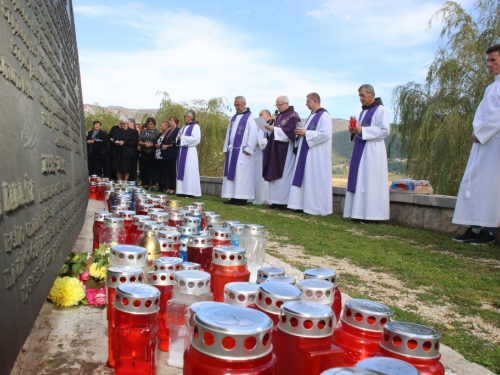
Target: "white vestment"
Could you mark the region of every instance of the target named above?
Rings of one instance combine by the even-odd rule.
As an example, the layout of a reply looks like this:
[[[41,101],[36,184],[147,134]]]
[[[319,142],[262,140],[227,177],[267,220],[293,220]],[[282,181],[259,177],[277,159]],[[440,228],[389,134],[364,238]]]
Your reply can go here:
[[[229,198],[253,200],[255,196],[254,159],[254,153],[257,143],[257,126],[251,114],[247,121],[240,149],[238,150],[239,154],[237,161],[234,179],[233,181],[227,179],[227,176],[223,177],[221,198]],[[223,151],[231,156],[229,163],[232,157],[231,153],[239,123],[244,114],[237,116],[233,124],[228,125]],[[246,151],[249,155],[245,154]]]
[[[253,204],[261,205],[265,204],[269,204],[269,182],[264,180],[262,176],[263,164],[263,151],[267,143],[266,133],[259,129],[257,133],[257,146],[255,149],[254,159],[255,163],[255,198]]]
[[[365,220],[390,220],[390,214],[389,189],[388,182],[388,169],[387,156],[384,139],[390,134],[390,126],[388,113],[384,106],[380,105],[373,115],[371,122],[371,126],[362,128],[362,139],[367,141],[361,158],[358,171],[356,188],[354,193],[346,191],[344,210],[344,217]],[[363,110],[359,122],[361,123],[368,110]]]
[[[191,136],[184,135],[188,127],[187,125],[180,129],[179,133],[182,135],[179,146],[184,146],[189,148],[187,154],[183,180],[176,179],[176,194],[190,195],[198,197],[202,195],[201,190],[198,156],[196,146],[200,143],[201,135],[199,124],[195,124],[192,131]],[[179,148],[179,155],[182,150]]]
[[[487,87],[485,94],[476,112],[473,122],[474,135],[481,143],[473,143],[469,158],[460,187],[452,222],[461,225],[470,225],[495,228],[500,226],[500,101],[500,75],[496,75],[494,83]]]
[[[281,128],[275,126],[274,133],[275,141],[288,143],[288,149],[282,177],[281,179],[269,181],[269,202],[272,204],[288,205],[288,202],[291,184],[291,179],[293,175],[295,156],[293,152],[294,147],[294,143],[289,139]]]
[[[327,215],[332,214],[333,210],[332,205],[332,165],[331,161],[332,145],[332,123],[330,115],[324,111],[317,124],[316,130],[306,130],[306,135],[299,137],[297,155],[296,153],[295,164],[291,182],[292,183],[301,150],[302,144],[305,140],[309,147],[306,160],[303,179],[301,187],[291,185],[288,204],[288,208],[293,209],[302,210],[306,213],[314,215]],[[316,113],[310,115],[304,127],[306,129]]]

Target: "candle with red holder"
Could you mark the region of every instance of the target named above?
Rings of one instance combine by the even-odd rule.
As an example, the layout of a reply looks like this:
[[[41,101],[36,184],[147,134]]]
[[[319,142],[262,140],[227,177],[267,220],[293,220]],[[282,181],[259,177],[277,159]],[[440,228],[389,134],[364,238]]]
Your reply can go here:
[[[133,217],[136,213],[134,211],[126,210],[121,210],[120,212],[119,210],[120,219],[121,217],[124,221],[124,228],[126,232],[126,238],[125,243],[128,244],[132,244],[132,227]]]
[[[388,375],[420,375],[419,371],[412,365],[404,361],[395,358],[383,357],[375,357],[371,358],[368,358],[364,360],[357,363],[355,368],[361,368],[369,370],[378,371],[383,374]]]
[[[205,231],[209,234],[209,236],[213,237],[213,241],[214,247],[222,245],[231,245],[231,233],[229,228],[215,227],[211,227]]]
[[[93,181],[91,181],[90,184],[90,188],[89,199],[91,199],[95,200],[97,196],[97,182]]]
[[[137,207],[137,214],[140,215],[148,215],[148,211],[149,209],[154,207],[154,206],[148,203],[145,203],[141,202]]]
[[[159,236],[158,240],[160,245],[161,251],[163,257],[178,257],[178,251],[175,251],[175,248],[173,240],[165,238],[160,238]]]
[[[151,220],[155,221],[157,224],[166,225],[170,225],[168,224],[169,218],[169,213],[164,212],[160,212],[156,211],[157,212],[152,212],[150,215]]]
[[[224,303],[235,306],[246,307],[255,307],[256,302],[259,289],[258,285],[248,282],[232,282],[225,285],[224,290]]]
[[[319,268],[309,269],[304,272],[304,279],[320,279],[334,283],[334,300],[332,308],[335,314],[338,323],[340,319],[340,315],[342,307],[342,300],[341,293],[338,287],[337,273],[334,269]]]
[[[174,212],[170,212],[169,215],[168,225],[171,226],[178,228],[179,227],[183,225],[184,214],[182,213]]]
[[[138,230],[139,222],[144,221],[150,221],[150,219],[149,215],[134,215],[132,219],[131,230],[130,228],[131,234],[131,244],[135,244],[137,240],[137,238],[141,233],[138,236]]]
[[[99,248],[99,235],[100,231],[103,227],[104,223],[104,218],[112,215],[111,213],[104,211],[99,211],[94,214],[93,234],[93,252]]]
[[[332,282],[319,279],[305,279],[298,282],[297,285],[302,292],[302,296],[301,300],[306,301],[317,302],[331,307],[335,314],[335,323],[337,323],[337,319],[336,312],[334,309],[335,305],[335,301],[334,299],[335,295],[334,290],[335,286]]]
[[[207,270],[210,265],[212,261],[213,243],[212,237],[208,236],[194,235],[188,237],[187,252],[187,257],[188,261],[200,264],[201,270]]]

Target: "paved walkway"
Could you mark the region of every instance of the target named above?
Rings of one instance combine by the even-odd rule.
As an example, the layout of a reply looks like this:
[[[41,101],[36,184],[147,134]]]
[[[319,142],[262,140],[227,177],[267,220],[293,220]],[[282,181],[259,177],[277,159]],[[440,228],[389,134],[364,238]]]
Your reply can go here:
[[[58,375],[103,375],[111,374],[115,372],[105,367],[107,356],[107,323],[105,310],[88,307],[59,308],[47,301],[42,308],[34,327],[19,356],[11,375],[28,375],[35,374]],[[441,361],[446,369],[446,375],[488,375],[494,374],[483,367],[465,360],[460,354],[441,343]],[[105,209],[104,202],[90,201],[87,209],[85,223],[72,251],[85,252],[90,251],[92,246],[92,231],[94,212]],[[266,255],[265,264],[285,268],[286,275],[302,279],[301,271],[274,257]],[[182,375],[182,369],[173,368],[165,364],[169,354],[158,350],[158,365],[157,374]],[[351,298],[347,294],[342,294],[343,302]]]

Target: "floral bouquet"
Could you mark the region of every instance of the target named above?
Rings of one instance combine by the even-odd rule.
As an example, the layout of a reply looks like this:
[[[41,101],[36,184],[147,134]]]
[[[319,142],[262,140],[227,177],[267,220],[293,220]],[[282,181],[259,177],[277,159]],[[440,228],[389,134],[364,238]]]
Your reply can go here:
[[[102,245],[93,253],[79,253],[71,252],[63,266],[47,298],[58,306],[89,305],[100,307],[106,304],[105,280],[106,276],[106,271],[109,261],[109,247]]]

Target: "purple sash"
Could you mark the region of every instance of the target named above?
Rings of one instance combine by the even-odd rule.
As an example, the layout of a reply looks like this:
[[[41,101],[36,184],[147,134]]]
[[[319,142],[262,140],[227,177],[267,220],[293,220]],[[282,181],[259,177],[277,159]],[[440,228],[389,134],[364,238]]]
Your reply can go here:
[[[249,116],[251,115],[251,112],[246,112],[241,118],[238,124],[234,138],[231,152],[229,149],[226,153],[224,172],[224,177],[227,177],[227,180],[234,181],[237,162],[240,152],[241,145]],[[232,126],[234,126],[234,122],[239,114],[235,114],[231,120],[231,127],[229,131],[228,144],[228,148],[230,145],[230,141],[232,129]]]
[[[359,166],[362,155],[365,147],[366,141],[359,137],[355,135],[355,142],[352,154],[349,172],[348,179],[347,191],[355,193],[357,181]],[[378,105],[368,109],[365,115],[361,124],[362,127],[367,127],[371,126],[371,121],[374,114],[378,107]]]
[[[189,147],[185,146],[180,146],[181,150],[178,154],[177,161],[177,180],[182,180],[184,179],[184,175],[187,156],[188,150]],[[184,136],[191,136],[195,123],[191,123],[193,124],[187,125],[180,130],[182,130],[186,127],[187,127],[187,131],[186,129],[182,134]]]
[[[309,148],[308,144],[304,135],[304,137],[299,154],[299,156],[292,183],[293,186],[300,187],[302,186],[303,178],[304,177],[305,165]],[[306,130],[316,130],[319,121],[321,116],[325,111],[318,111],[314,116],[308,126]]]

